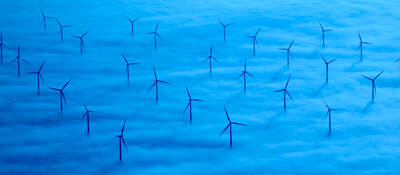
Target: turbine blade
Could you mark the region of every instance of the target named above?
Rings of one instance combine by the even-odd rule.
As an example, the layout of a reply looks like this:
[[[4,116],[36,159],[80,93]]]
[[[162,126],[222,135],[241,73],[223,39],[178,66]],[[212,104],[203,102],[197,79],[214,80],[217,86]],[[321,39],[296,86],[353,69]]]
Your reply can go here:
[[[329,113],[329,109],[328,111],[324,117],[323,120],[325,120]]]
[[[330,61],[327,63],[329,64],[335,61],[337,59],[334,59]]]
[[[138,17],[134,19],[133,22],[135,22],[141,18],[142,17]]]
[[[376,79],[385,71],[381,71],[378,75],[376,75],[374,79]]]
[[[50,87],[47,88],[58,91],[62,90],[60,89]]]
[[[186,88],[186,89],[189,99],[191,99],[191,96],[187,87]]]
[[[285,90],[283,89],[279,90],[272,91],[275,92],[281,92]]]
[[[163,39],[159,33],[156,33],[157,36],[161,39]]]
[[[61,93],[61,95],[64,101],[64,104],[66,104],[66,98],[62,90],[60,91]]]
[[[242,73],[236,78],[238,79],[243,76],[244,76],[245,72],[243,70]]]
[[[81,37],[82,38],[88,34],[89,30],[85,32]]]
[[[290,93],[286,90],[285,91],[291,100],[294,101],[294,100]]]
[[[40,67],[38,72],[41,72],[42,69],[45,63],[45,62],[44,60]]]
[[[160,83],[169,84],[171,83],[165,81],[159,80]]]
[[[156,82],[157,80],[157,76],[155,66],[153,66],[153,71],[155,78]]]
[[[123,138],[124,127],[125,129],[126,120],[124,120],[123,126],[121,130],[121,135]]]
[[[42,75],[41,73],[37,73],[39,74],[39,78],[44,82],[45,82],[45,80]]]
[[[81,122],[87,114],[87,112],[85,112],[82,116],[80,120]]]
[[[129,64],[124,54],[122,54],[123,59],[125,60],[126,64]]]
[[[204,100],[196,99],[191,99],[191,101],[197,101],[202,102]]]
[[[325,58],[321,55],[320,57],[322,58],[325,63],[325,64],[329,64],[328,63]]]
[[[58,18],[56,18],[56,21],[59,26],[62,27],[62,25],[60,21],[59,22]]]
[[[232,122],[232,124],[234,124],[244,126],[249,126],[247,125],[236,122]]]
[[[225,27],[225,24],[219,19],[218,19],[220,24],[224,27]]]
[[[85,103],[82,103],[86,111],[88,111],[88,109]]]
[[[72,79],[70,79],[70,80],[66,82],[62,88],[63,89],[69,84]]]
[[[363,77],[369,80],[373,80],[373,79],[368,77],[364,75],[362,75]]]
[[[248,72],[246,70],[246,74],[253,78],[254,78],[254,76]]]
[[[40,9],[41,13],[43,17],[46,17],[42,9]]]
[[[256,37],[259,33],[261,29],[260,27],[255,34],[254,37]]]
[[[212,57],[212,59],[219,63],[221,62],[214,57]]]
[[[358,31],[358,36],[361,43],[362,41],[362,39],[360,33]]]
[[[10,64],[16,61],[18,58],[15,58],[15,59],[9,62],[8,64]]]
[[[20,59],[21,61],[27,64],[30,64],[30,62],[29,62],[24,59]]]
[[[231,124],[229,123],[219,135],[222,135],[228,128]]]
[[[123,137],[121,137],[121,139],[125,148],[126,148],[127,151],[128,149],[128,148]]]
[[[126,19],[131,23],[133,23],[133,20],[132,20],[128,17],[125,16]]]
[[[289,50],[291,48],[295,40],[292,40],[292,41],[289,46]]]
[[[225,25],[227,27],[235,23],[229,23]]]
[[[291,77],[289,77],[286,83],[285,88],[286,89],[290,80]]]
[[[328,110],[329,109],[330,109],[328,105],[324,99],[323,101],[324,103]]]
[[[155,81],[153,84],[148,90],[149,91],[155,86],[157,82]]]
[[[319,24],[320,26],[322,31],[324,32],[325,31],[322,25],[321,24],[320,22]]]
[[[203,63],[209,60],[212,60],[210,58],[212,57],[208,57],[202,61]]]
[[[228,114],[226,107],[224,105],[224,108],[227,118],[229,122],[230,124],[231,122],[231,121]]]
[[[189,102],[186,107],[184,111],[185,113],[187,109],[191,103],[192,102]]]

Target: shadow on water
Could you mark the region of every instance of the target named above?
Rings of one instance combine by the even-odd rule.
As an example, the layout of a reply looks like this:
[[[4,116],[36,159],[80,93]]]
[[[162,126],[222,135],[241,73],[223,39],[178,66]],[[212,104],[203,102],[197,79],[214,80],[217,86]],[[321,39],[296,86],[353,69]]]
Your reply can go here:
[[[372,107],[374,103],[374,102],[375,101],[371,100],[367,102],[362,111],[362,113],[366,113],[369,112]]]
[[[266,129],[267,132],[270,128],[273,122],[280,116],[282,116],[286,114],[286,111],[283,111],[279,112],[272,116],[270,118],[265,129]]]
[[[322,90],[328,86],[328,83],[324,82],[326,83],[324,83],[317,89],[313,95],[314,96],[316,96],[320,94]]]
[[[283,66],[273,75],[272,80],[275,81],[279,78],[282,73],[290,69],[289,68],[287,65],[285,65]]]
[[[362,61],[358,59],[359,60],[357,60],[354,62],[352,64],[349,68],[349,70],[354,70],[356,67],[357,66],[362,63]]]
[[[332,133],[329,133],[328,131],[324,134],[323,134],[322,138],[326,139],[330,139],[332,135]]]

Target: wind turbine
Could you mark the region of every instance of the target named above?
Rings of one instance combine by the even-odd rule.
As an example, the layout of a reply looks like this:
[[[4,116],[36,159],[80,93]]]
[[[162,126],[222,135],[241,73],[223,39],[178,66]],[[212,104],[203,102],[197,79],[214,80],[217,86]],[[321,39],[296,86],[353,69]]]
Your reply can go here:
[[[245,56],[244,71],[243,69],[242,74],[241,74],[237,77],[239,78],[243,76],[243,81],[244,79],[243,83],[244,87],[244,91],[246,94],[246,75],[248,75],[253,78],[254,78],[252,74],[250,74],[247,70],[247,63],[246,58]]]
[[[224,42],[226,41],[226,28],[232,25],[233,23],[224,24],[220,19],[218,19],[223,28],[223,32]]]
[[[28,72],[31,74],[36,74],[37,80],[37,94],[40,95],[40,78],[43,82],[44,80],[44,79],[41,73],[41,71],[45,63],[45,61],[43,61],[43,62],[39,68],[38,71],[34,72]]]
[[[275,92],[283,92],[284,96],[284,109],[286,112],[286,95],[289,96],[289,97],[292,101],[293,99],[291,95],[287,90],[288,84],[290,80],[290,77],[289,77],[284,88],[280,90],[272,91]]]
[[[130,75],[129,66],[132,65],[136,65],[141,63],[135,63],[137,62],[131,63],[129,63],[126,58],[124,54],[122,54],[123,59],[124,58],[126,65],[127,78],[128,86],[130,82]]]
[[[326,102],[324,100],[324,103],[328,110],[325,116],[325,119],[328,115],[329,117],[329,130],[328,135],[331,135],[331,111],[335,111],[337,109],[330,108]]]
[[[149,35],[153,34],[154,36],[154,49],[157,49],[157,38],[158,36],[161,40],[162,39],[161,35],[157,32],[158,28],[158,24],[159,26],[158,22],[155,28],[154,32],[146,33]]]
[[[20,67],[21,61],[25,63],[29,63],[27,61],[21,58],[20,49],[20,45],[18,45],[18,49],[17,53],[18,53],[16,58],[10,62],[8,63],[10,64],[14,62],[17,62],[17,74],[19,78],[20,76]]]
[[[125,119],[121,130],[121,134],[116,136],[119,140],[119,159],[121,163],[122,161],[122,143],[126,149],[127,151],[128,149],[128,148],[125,142],[123,135],[126,121]]]
[[[247,126],[247,125],[236,122],[233,122],[231,121],[226,108],[224,105],[224,111],[225,109],[226,116],[228,120],[228,124],[225,128],[220,134],[221,136],[229,127],[230,143],[230,149],[232,149],[232,125],[234,125]]]
[[[335,59],[328,61],[322,56],[321,57],[323,60],[325,64],[326,70],[326,83],[328,83],[328,68],[329,64],[336,60],[337,59]]]
[[[363,59],[363,45],[366,44],[371,44],[373,43],[363,41],[359,32],[358,33],[359,41],[359,45],[358,50],[360,50],[360,60],[362,63]]]
[[[64,89],[69,83],[72,79],[71,79],[65,83],[61,89],[49,87],[49,89],[51,89],[59,92],[60,96],[60,108],[62,112],[63,109],[63,100],[65,104],[66,103],[66,99],[63,91]]]
[[[60,29],[59,30],[60,41],[63,42],[63,38],[64,28],[67,28],[73,26],[71,25],[62,25],[62,24],[56,17],[56,21],[59,26]]]
[[[217,61],[215,62],[219,62],[213,55],[213,47],[211,44],[210,49],[210,54],[204,61],[203,59],[203,63],[207,61],[209,61],[209,73],[211,76],[212,72],[212,60]]]
[[[153,84],[148,90],[149,92],[155,85],[156,91],[156,102],[158,102],[158,89],[159,83],[167,84],[168,85],[169,83],[165,81],[161,80],[160,81],[157,77],[156,71],[154,66],[153,68],[154,76],[155,76],[155,80]]]
[[[87,122],[87,133],[90,134],[90,123],[89,125],[90,121],[89,123],[90,119],[90,115],[89,114],[95,111],[88,110],[87,106],[85,106],[87,105],[83,103],[85,110],[85,112],[82,116],[81,120],[83,120],[86,116]]]
[[[139,17],[136,18],[132,19],[134,18],[131,19],[127,17],[125,18],[130,22],[131,26],[131,35],[133,39],[134,37],[134,23],[141,18]]]
[[[259,33],[261,29],[262,28],[259,28],[256,33],[252,36],[251,35],[247,37],[250,38],[251,38],[253,42],[253,56],[255,56],[255,46],[256,44],[259,45],[258,43],[257,36]]]
[[[362,76],[365,78],[371,81],[372,83],[372,100],[374,100],[376,93],[376,89],[375,80],[385,71],[382,71],[373,78],[368,77],[364,75]]]
[[[42,9],[40,9],[42,16],[42,20],[40,25],[43,25],[44,29],[44,31],[46,31],[46,27],[47,27],[46,21],[47,19],[51,19],[55,17],[52,17],[46,16]]]
[[[289,66],[290,62],[290,56],[292,55],[291,50],[291,48],[294,42],[294,40],[292,40],[292,41],[288,47],[289,48],[278,48],[281,50],[285,50],[286,51],[287,59],[287,66]]]
[[[85,49],[84,40],[83,39],[87,34],[89,31],[86,31],[85,33],[80,36],[75,35],[71,35],[74,37],[79,39],[80,41],[80,53],[83,54],[83,52]]]
[[[323,48],[325,48],[325,33],[333,30],[328,29],[325,29],[320,22],[319,24],[321,28],[322,35],[321,39],[323,43]]]
[[[3,47],[5,46],[3,40],[3,35],[1,31],[0,36],[0,63],[3,64]]]
[[[190,124],[192,124],[192,102],[195,101],[199,101],[199,102],[203,100],[196,99],[192,99],[188,89],[186,86],[186,89],[188,97],[188,103],[184,111],[185,113],[189,106],[190,118]]]

